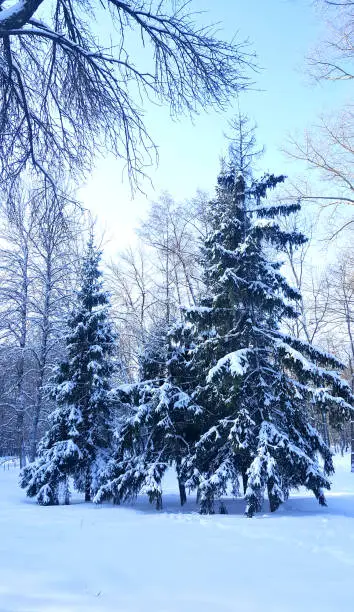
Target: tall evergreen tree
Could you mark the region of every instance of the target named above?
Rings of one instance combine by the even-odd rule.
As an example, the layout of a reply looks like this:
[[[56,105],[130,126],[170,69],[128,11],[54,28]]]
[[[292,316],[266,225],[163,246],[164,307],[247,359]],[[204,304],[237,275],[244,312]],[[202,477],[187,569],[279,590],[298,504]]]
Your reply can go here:
[[[59,491],[62,484],[66,487],[65,499],[68,504],[68,478],[72,477],[77,490],[85,493],[85,501],[90,501],[97,489],[97,477],[107,457],[111,443],[111,412],[112,400],[111,379],[115,366],[114,356],[116,339],[109,317],[109,298],[103,287],[102,276],[99,266],[101,253],[94,245],[93,237],[91,236],[83,263],[81,286],[77,296],[77,303],[68,322],[68,334],[66,340],[67,356],[58,369],[49,393],[56,401],[57,407],[51,416],[50,428],[40,443],[38,459],[23,469],[21,476],[21,486],[27,490],[27,495],[31,497],[36,496],[38,503],[45,505],[59,504]]]
[[[272,512],[288,497],[290,489],[303,486],[313,491],[321,504],[325,503],[323,489],[330,486],[328,477],[333,471],[331,452],[310,421],[310,406],[325,408],[333,425],[349,417],[354,399],[347,384],[334,370],[342,368],[342,364],[332,356],[282,332],[282,322],[287,318],[297,318],[296,302],[301,296],[288,283],[280,270],[281,264],[278,255],[286,244],[301,245],[306,239],[301,233],[282,231],[276,220],[280,215],[288,215],[298,209],[300,205],[268,206],[264,203],[268,191],[284,180],[283,176],[266,175],[259,181],[252,181],[247,185],[243,175],[237,172],[237,166],[231,163],[218,178],[217,198],[213,204],[213,230],[206,242],[204,251],[207,294],[199,306],[189,309],[186,322],[195,328],[195,345],[192,358],[197,384],[192,396],[195,403],[203,407],[203,427],[192,453],[184,460],[183,469],[187,485],[198,488],[202,513],[214,512],[214,500],[225,494],[230,486],[237,492],[242,479],[247,503],[246,513],[249,517],[261,509],[266,490]]]
[[[113,499],[118,502],[144,491],[161,507],[162,477],[169,464],[176,467],[183,504],[186,488],[197,489],[201,513],[214,512],[214,502],[231,490],[237,495],[242,481],[247,504],[246,512],[249,517],[261,509],[265,492],[269,499],[271,511],[276,510],[293,488],[304,486],[313,491],[321,504],[325,503],[323,489],[330,486],[328,477],[334,472],[330,449],[317,431],[311,418],[314,410],[327,411],[331,424],[338,425],[351,414],[354,398],[347,383],[337,373],[343,366],[335,357],[283,332],[285,319],[298,317],[299,292],[290,286],[281,272],[280,254],[286,245],[300,246],[307,240],[301,233],[283,231],[277,220],[298,210],[300,205],[267,205],[265,200],[269,191],[285,180],[283,176],[265,175],[259,182],[252,178],[252,161],[256,156],[252,131],[241,132],[245,125],[244,119],[238,123],[240,132],[230,152],[230,162],[224,165],[218,180],[217,195],[210,208],[212,229],[203,249],[205,295],[199,304],[185,311],[183,323],[169,331],[166,340],[151,345],[145,355],[142,382],[121,390],[132,416],[117,433],[117,445],[95,500]],[[161,346],[167,353],[166,368],[161,362]]]

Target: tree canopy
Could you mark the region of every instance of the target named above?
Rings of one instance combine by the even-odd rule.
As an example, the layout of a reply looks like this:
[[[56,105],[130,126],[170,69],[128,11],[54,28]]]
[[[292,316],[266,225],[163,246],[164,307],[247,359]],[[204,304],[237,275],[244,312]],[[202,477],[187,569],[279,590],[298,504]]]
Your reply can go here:
[[[54,166],[74,177],[91,167],[94,153],[98,150],[111,152],[125,161],[133,185],[156,153],[155,144],[147,129],[144,114],[147,100],[167,104],[175,117],[184,111],[191,113],[208,105],[223,108],[237,91],[246,85],[246,70],[251,60],[243,43],[221,41],[213,27],[200,27],[187,2],[131,0],[54,0],[12,0],[4,9],[0,1],[0,127],[2,135],[0,146],[0,177],[3,184],[11,188],[20,175],[33,171],[53,182],[52,170]]]

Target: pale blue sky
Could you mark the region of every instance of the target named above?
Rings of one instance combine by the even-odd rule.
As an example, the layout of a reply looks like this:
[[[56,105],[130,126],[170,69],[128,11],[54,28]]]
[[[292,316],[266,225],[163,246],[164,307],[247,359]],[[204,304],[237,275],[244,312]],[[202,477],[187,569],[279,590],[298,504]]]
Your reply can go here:
[[[310,0],[193,0],[192,5],[197,11],[207,11],[200,18],[201,22],[219,22],[222,36],[229,40],[237,31],[239,40],[249,39],[251,48],[257,53],[258,63],[262,68],[258,74],[249,75],[255,80],[255,89],[241,95],[241,108],[257,123],[259,144],[266,146],[266,153],[261,164],[263,169],[278,173],[295,174],[298,168],[279,151],[289,133],[300,133],[314,121],[319,113],[338,107],[349,99],[348,85],[344,83],[328,83],[321,85],[311,83],[305,71],[305,57],[325,33],[325,24],[318,10]],[[106,228],[107,238],[112,240],[109,249],[111,253],[124,247],[131,239],[135,227],[148,208],[148,199],[156,198],[161,190],[168,190],[177,199],[192,197],[197,189],[212,190],[218,173],[220,157],[226,146],[224,135],[235,102],[231,101],[230,111],[223,114],[212,112],[202,113],[192,122],[185,118],[173,123],[167,110],[150,104],[146,106],[146,122],[153,138],[159,147],[160,166],[149,171],[155,191],[146,182],[143,186],[148,197],[138,194],[132,201],[127,179],[122,178],[122,163],[110,157],[97,162],[96,168],[80,193],[83,202],[98,218],[100,226]]]

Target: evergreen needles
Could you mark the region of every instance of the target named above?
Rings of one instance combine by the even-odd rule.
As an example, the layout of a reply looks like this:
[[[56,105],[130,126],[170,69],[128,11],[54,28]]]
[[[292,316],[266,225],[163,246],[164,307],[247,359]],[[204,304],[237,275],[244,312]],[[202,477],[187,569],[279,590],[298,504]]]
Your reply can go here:
[[[75,488],[85,493],[85,501],[90,501],[97,489],[97,475],[106,459],[112,444],[111,424],[112,420],[111,413],[112,397],[110,380],[114,369],[114,355],[116,338],[109,319],[109,299],[103,288],[99,268],[100,252],[95,248],[91,237],[82,267],[81,286],[77,296],[77,302],[68,321],[68,332],[66,340],[66,357],[59,367],[50,389],[50,395],[56,400],[57,408],[51,416],[49,429],[41,441],[37,459],[32,463],[25,467],[21,474],[21,486],[27,489],[27,494],[31,497],[36,496],[38,503],[45,505],[58,504],[61,489],[63,492],[65,503],[69,503],[69,477],[73,478]]]
[[[162,344],[167,344],[167,360],[154,379],[144,379],[126,391],[132,415],[117,433],[116,448],[95,500],[112,499],[117,503],[143,491],[161,508],[161,480],[169,464],[176,467],[182,503],[185,503],[185,487],[196,490],[201,513],[214,513],[214,502],[231,491],[238,494],[242,482],[246,503],[246,513],[248,517],[261,510],[266,491],[272,512],[288,497],[291,489],[304,486],[313,492],[321,504],[325,504],[323,489],[330,487],[329,477],[333,471],[331,452],[314,425],[315,410],[327,412],[332,425],[339,424],[350,415],[353,399],[349,386],[335,371],[343,366],[337,359],[284,332],[284,320],[297,317],[298,291],[290,286],[281,272],[280,254],[287,244],[300,245],[307,240],[301,233],[282,231],[278,219],[299,210],[299,205],[266,206],[265,199],[268,192],[285,178],[266,174],[260,181],[246,180],[231,163],[218,178],[217,198],[211,204],[212,230],[204,245],[205,294],[198,305],[185,311],[183,324],[172,329]],[[148,356],[156,364],[150,344],[145,355],[145,372]]]
[[[60,486],[64,487],[65,502],[69,501],[68,477],[73,478],[76,489],[85,493],[85,500],[122,502],[144,492],[159,510],[162,506],[162,479],[168,467],[176,469],[181,502],[185,504],[188,489],[196,491],[201,513],[213,513],[217,500],[221,512],[228,512],[222,497],[243,492],[246,502],[246,514],[250,517],[261,510],[266,493],[273,512],[287,499],[290,490],[302,486],[312,491],[321,505],[326,504],[323,490],[329,488],[333,465],[330,449],[316,428],[316,414],[326,415],[334,428],[350,417],[354,400],[349,386],[336,372],[344,367],[335,357],[285,332],[285,321],[298,318],[299,292],[289,284],[281,271],[281,253],[287,247],[301,246],[307,240],[302,233],[283,230],[279,221],[300,209],[300,205],[269,205],[266,200],[268,193],[284,180],[283,176],[265,175],[259,181],[253,180],[250,171],[242,175],[234,149],[234,157],[219,176],[216,198],[210,205],[210,232],[203,247],[204,293],[198,304],[184,311],[182,323],[172,325],[160,320],[145,339],[145,349],[140,358],[140,381],[118,387],[114,394],[116,404],[120,407],[120,419],[113,438],[111,378],[115,340],[108,317],[108,299],[103,290],[98,269],[99,254],[90,242],[82,273],[82,285],[75,308],[70,319],[66,359],[61,365],[51,392],[58,406],[52,417],[51,426],[41,443],[38,459],[23,470],[21,485],[42,504],[58,504]]]

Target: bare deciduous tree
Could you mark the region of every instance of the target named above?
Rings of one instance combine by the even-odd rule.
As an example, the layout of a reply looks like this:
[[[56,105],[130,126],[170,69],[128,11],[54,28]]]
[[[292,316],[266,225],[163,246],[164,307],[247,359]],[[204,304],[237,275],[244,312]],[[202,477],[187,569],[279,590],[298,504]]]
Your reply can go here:
[[[51,171],[54,164],[63,171],[70,169],[71,174],[80,173],[91,166],[93,154],[98,150],[109,150],[126,161],[130,179],[136,180],[156,148],[143,120],[144,103],[150,99],[168,104],[174,116],[186,111],[192,113],[199,108],[211,105],[221,108],[228,103],[233,94],[246,84],[245,71],[251,63],[244,44],[222,42],[212,28],[198,27],[194,14],[189,11],[189,2],[137,0],[54,0],[10,0],[5,7],[0,1],[0,132],[0,180],[11,187],[20,175],[31,170],[44,174],[49,181],[53,181]]]
[[[1,264],[1,288],[0,295],[1,315],[0,324],[2,340],[6,340],[7,360],[7,370],[10,381],[6,395],[6,403],[10,410],[8,414],[13,423],[12,430],[14,437],[13,442],[16,453],[20,458],[21,468],[25,463],[25,440],[26,412],[28,405],[27,387],[28,371],[26,364],[29,358],[28,347],[29,315],[31,295],[31,288],[33,279],[30,254],[34,229],[34,218],[27,201],[21,199],[16,207],[12,209],[10,214],[1,232],[2,246],[0,254]]]
[[[160,330],[161,326],[165,327],[183,316],[181,307],[193,305],[199,297],[203,287],[200,264],[200,247],[199,238],[207,234],[209,227],[208,209],[209,201],[206,194],[198,193],[192,200],[181,204],[176,203],[170,195],[164,193],[157,202],[152,203],[148,217],[142,222],[138,231],[139,237],[138,246],[120,253],[118,259],[109,265],[110,273],[108,279],[113,300],[113,311],[120,330],[120,343],[127,371],[128,378],[136,378],[139,355],[152,330]]]
[[[171,313],[176,314],[176,310],[182,306],[193,305],[196,301],[196,293],[199,289],[201,283],[200,279],[199,260],[200,256],[198,240],[200,236],[200,224],[197,217],[197,208],[188,204],[177,204],[169,194],[165,192],[157,202],[152,203],[148,218],[140,225],[139,234],[145,244],[153,249],[155,256],[155,281],[165,309],[165,318],[167,325],[171,321]],[[199,200],[199,210],[203,201]]]
[[[318,47],[313,51],[308,60],[311,72],[314,77],[319,80],[329,80],[333,81],[344,80],[350,80],[354,78],[354,18],[353,11],[354,3],[350,0],[335,1],[327,0],[320,0],[318,3],[327,20],[328,30],[328,37],[318,45]]]
[[[312,131],[306,131],[302,140],[291,138],[286,151],[291,158],[305,162],[308,169],[317,171],[321,187],[316,188],[313,193],[309,193],[302,184],[298,184],[296,196],[308,200],[318,201],[324,206],[337,206],[342,203],[354,206],[354,183],[353,179],[354,159],[354,116],[352,107],[348,107],[335,115],[320,117],[319,123],[313,126]]]
[[[35,232],[33,237],[32,264],[34,279],[34,299],[31,305],[32,316],[31,317],[32,325],[35,329],[32,340],[31,352],[35,363],[34,398],[31,419],[31,428],[29,453],[31,462],[35,459],[40,423],[43,411],[44,393],[44,386],[60,356],[62,346],[64,325],[72,299],[76,277],[75,243],[79,229],[80,213],[76,207],[72,208],[70,201],[57,200],[49,190],[37,195],[34,212],[35,222]]]
[[[332,215],[337,218],[337,212],[344,205],[354,206],[354,184],[353,179],[354,157],[353,107],[349,104],[340,111],[320,116],[318,122],[300,138],[292,136],[284,150],[291,158],[305,162],[307,171],[311,171],[312,184],[307,181],[300,181],[294,185],[293,193],[294,197],[300,197],[305,201],[314,201],[322,208],[331,208]],[[338,1],[318,0],[321,11],[328,19],[328,39],[320,43],[309,58],[310,73],[318,80],[350,80],[354,78],[354,24],[353,3],[348,0]],[[338,219],[331,237],[352,224],[354,220],[349,208],[344,219]]]
[[[144,342],[147,331],[151,324],[158,306],[158,301],[153,291],[153,285],[151,275],[151,265],[145,251],[140,246],[136,249],[129,248],[120,254],[118,260],[110,263],[107,277],[112,298],[112,310],[119,332],[121,354],[127,380],[130,381],[137,377],[139,351]]]
[[[328,310],[332,329],[336,329],[336,334],[338,346],[337,352],[340,351],[342,359],[348,363],[348,371],[352,373],[354,362],[354,258],[351,250],[343,252],[339,257],[337,262],[328,269],[328,284],[330,293],[329,306]],[[354,378],[352,378],[351,383],[354,389]]]
[[[80,211],[68,201],[59,201],[52,191],[46,187],[28,193],[24,191],[21,198],[12,201],[10,207],[1,210],[0,320],[0,359],[3,376],[1,384],[0,401],[2,415],[0,442],[1,447],[20,456],[22,466],[27,454],[34,458],[38,435],[43,428],[49,407],[44,405],[44,387],[53,368],[61,355],[68,309],[72,302],[73,288],[76,278],[76,236],[79,231],[77,220]]]
[[[329,326],[329,284],[327,274],[319,271],[317,266],[312,263],[313,255],[318,258],[318,252],[314,243],[314,236],[316,224],[316,219],[312,217],[307,217],[301,212],[281,221],[281,226],[288,232],[301,231],[308,238],[307,242],[295,249],[291,246],[286,245],[284,249],[288,271],[294,285],[301,295],[298,305],[299,318],[288,322],[289,329],[294,336],[304,339],[309,343],[321,344]]]

